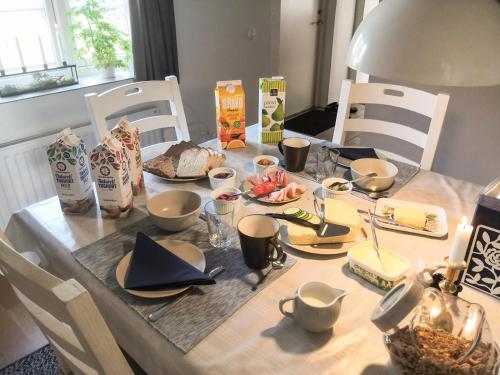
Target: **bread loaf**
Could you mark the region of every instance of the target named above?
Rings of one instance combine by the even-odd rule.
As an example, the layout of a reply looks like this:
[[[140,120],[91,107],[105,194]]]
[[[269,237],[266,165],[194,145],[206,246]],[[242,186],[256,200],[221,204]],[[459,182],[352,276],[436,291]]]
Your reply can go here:
[[[210,148],[202,148],[190,142],[183,141],[178,144],[172,146],[163,154],[144,163],[144,170],[159,176],[167,178],[197,178],[206,176],[208,171],[221,165],[225,159],[224,155]]]

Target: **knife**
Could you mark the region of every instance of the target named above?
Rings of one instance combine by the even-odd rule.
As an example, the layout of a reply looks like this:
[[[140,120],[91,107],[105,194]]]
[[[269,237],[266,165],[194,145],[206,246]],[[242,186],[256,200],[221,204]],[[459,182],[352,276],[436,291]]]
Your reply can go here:
[[[318,237],[327,237],[347,235],[351,229],[349,227],[337,224],[327,223],[323,221],[319,224],[314,224],[306,220],[298,218],[297,217],[285,214],[273,213],[266,213],[266,215],[277,219],[281,219],[296,223],[297,224],[311,228],[315,230]]]

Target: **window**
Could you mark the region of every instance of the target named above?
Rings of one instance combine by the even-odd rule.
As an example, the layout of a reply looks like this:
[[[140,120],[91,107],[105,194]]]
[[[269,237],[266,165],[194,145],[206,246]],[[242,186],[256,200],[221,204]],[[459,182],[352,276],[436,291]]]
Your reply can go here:
[[[44,68],[44,63],[50,67],[61,66],[65,61],[69,64],[76,64],[80,76],[97,74],[98,72],[90,59],[84,60],[78,58],[77,48],[82,48],[82,41],[72,39],[71,27],[75,22],[74,17],[70,16],[70,10],[83,5],[92,0],[0,0],[0,71],[4,70],[6,74],[20,72],[23,67],[30,71]],[[98,0],[97,2],[102,9],[103,18],[119,30],[128,42],[130,38],[130,31],[127,0]],[[118,57],[123,60],[127,51],[123,51],[118,45],[117,50]],[[124,69],[130,70],[130,65]]]

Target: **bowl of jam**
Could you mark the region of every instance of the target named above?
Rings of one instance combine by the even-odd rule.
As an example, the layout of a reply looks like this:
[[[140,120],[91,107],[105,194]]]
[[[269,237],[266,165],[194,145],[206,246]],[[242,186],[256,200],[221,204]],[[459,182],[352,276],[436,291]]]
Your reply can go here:
[[[211,188],[214,190],[221,187],[236,187],[236,172],[233,168],[225,167],[218,167],[210,170],[208,174],[210,182]]]
[[[232,187],[221,187],[216,189],[211,192],[211,198],[215,201],[215,205],[223,209],[227,205],[235,205],[234,210],[236,211],[240,204],[242,199],[241,197],[242,193],[238,188]]]

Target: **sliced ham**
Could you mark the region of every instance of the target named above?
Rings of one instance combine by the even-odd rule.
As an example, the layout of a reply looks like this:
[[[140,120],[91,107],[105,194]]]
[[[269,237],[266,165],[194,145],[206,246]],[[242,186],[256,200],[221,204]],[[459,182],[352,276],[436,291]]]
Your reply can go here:
[[[268,201],[273,202],[281,202],[296,198],[298,196],[302,195],[306,191],[306,187],[302,185],[292,182],[282,189],[278,191],[271,193],[267,199]]]

